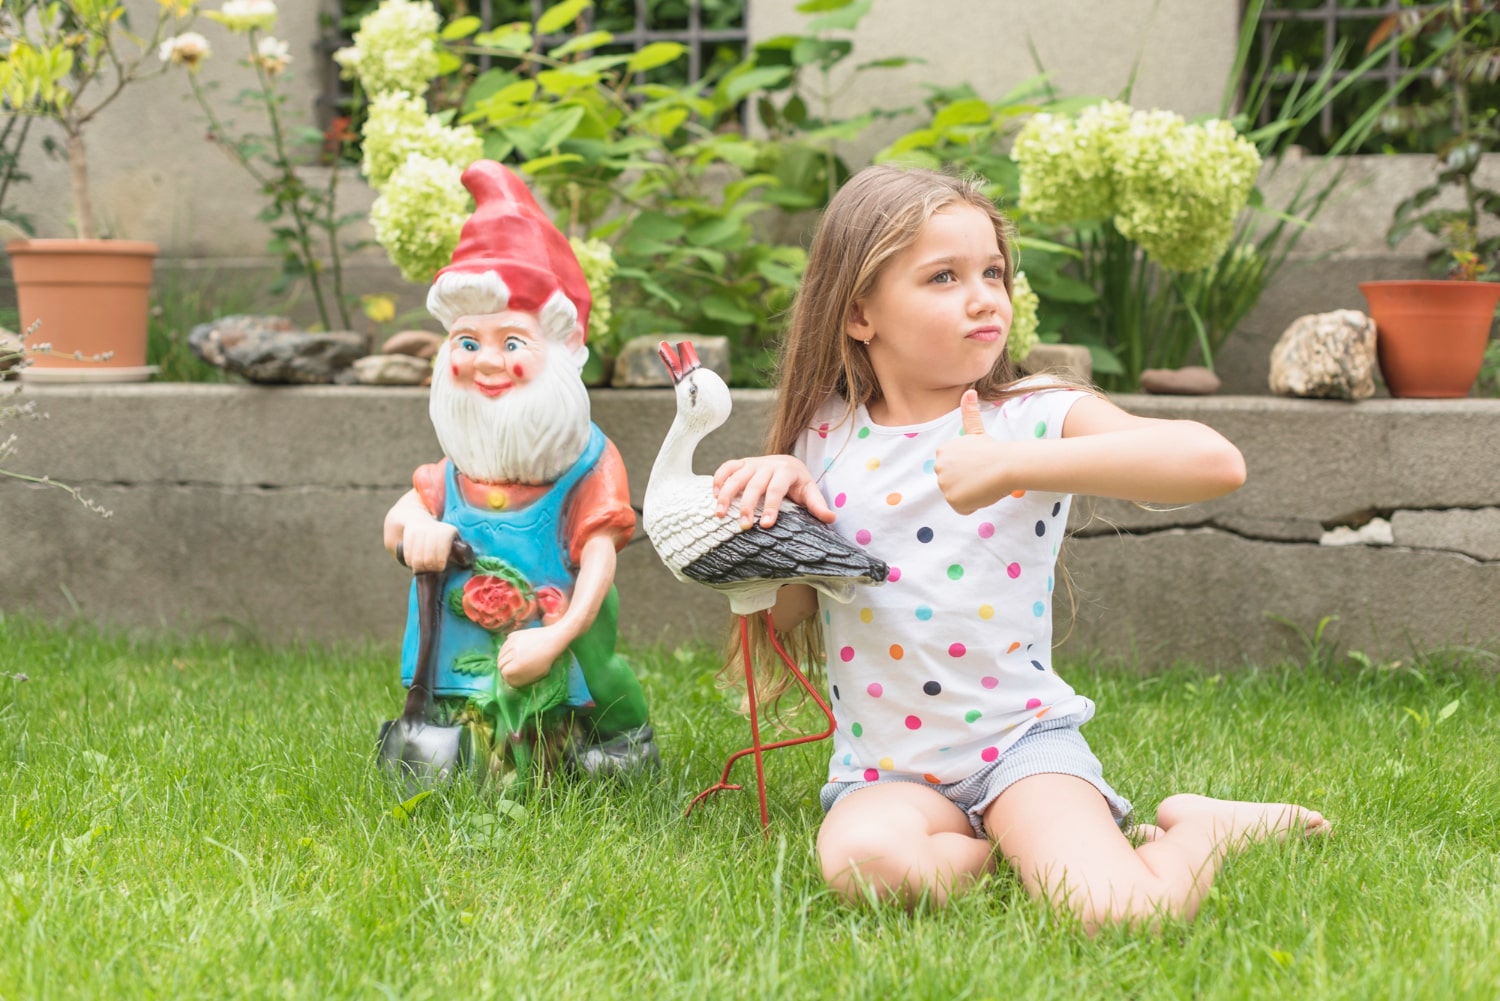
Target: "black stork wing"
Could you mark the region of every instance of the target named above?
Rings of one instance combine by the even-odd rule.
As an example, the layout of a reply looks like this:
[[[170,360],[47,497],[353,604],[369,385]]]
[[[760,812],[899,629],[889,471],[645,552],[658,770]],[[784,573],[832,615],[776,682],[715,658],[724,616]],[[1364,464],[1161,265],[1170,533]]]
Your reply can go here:
[[[682,569],[683,575],[707,585],[731,584],[760,579],[789,581],[799,578],[848,578],[884,582],[888,573],[888,565],[846,540],[799,506],[785,503],[780,509],[777,522],[769,528],[760,527],[759,523],[730,537]]]

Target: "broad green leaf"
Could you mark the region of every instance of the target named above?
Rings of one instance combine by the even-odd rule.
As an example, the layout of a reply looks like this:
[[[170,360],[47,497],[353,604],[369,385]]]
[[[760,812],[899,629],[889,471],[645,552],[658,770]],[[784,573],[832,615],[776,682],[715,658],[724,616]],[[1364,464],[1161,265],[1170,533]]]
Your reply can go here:
[[[721,245],[731,240],[739,233],[741,224],[738,220],[728,217],[717,217],[696,224],[687,230],[685,237],[689,242],[702,246],[712,247]]]
[[[538,152],[548,152],[554,150],[558,144],[570,136],[584,116],[584,108],[574,105],[556,108],[547,113],[532,130],[537,142]]]
[[[576,52],[596,49],[613,41],[615,36],[610,31],[596,30],[577,35],[549,51],[548,55],[553,58],[559,58]]]
[[[790,67],[758,67],[727,79],[722,86],[728,102],[736,104],[743,100],[751,93],[757,90],[773,88],[782,84],[791,79],[793,72]]]
[[[855,0],[804,0],[794,8],[798,13],[811,14],[840,10],[850,5]]]
[[[728,323],[748,325],[756,320],[756,316],[734,301],[719,295],[710,295],[700,301],[699,306],[705,316]]]
[[[1116,355],[1102,345],[1091,344],[1087,345],[1090,354],[1092,370],[1096,373],[1110,375],[1121,375],[1125,374],[1125,368]]]
[[[453,41],[467,37],[476,33],[483,25],[481,18],[474,16],[461,16],[443,27],[439,34],[440,39],[444,41]]]
[[[554,34],[563,30],[573,23],[582,13],[592,5],[591,0],[564,0],[546,11],[536,21],[536,31],[541,34]]]
[[[934,117],[932,127],[939,130],[951,128],[960,125],[988,123],[993,117],[991,109],[985,101],[977,99],[968,99],[954,102],[941,109]]]
[[[445,76],[455,72],[463,66],[463,60],[455,54],[445,49],[440,49],[437,53],[437,68],[439,76]]]
[[[1093,286],[1077,279],[1062,275],[1052,275],[1043,280],[1040,275],[1033,275],[1033,289],[1043,298],[1060,302],[1087,303],[1096,302],[1099,294]]]
[[[516,53],[528,52],[533,44],[533,37],[529,26],[521,21],[499,27],[491,31],[475,36],[473,42],[480,47]]]
[[[653,42],[643,47],[631,56],[627,63],[627,69],[633,72],[645,72],[674,62],[687,52],[686,46],[675,42]]]
[[[599,84],[600,78],[597,73],[580,73],[570,69],[554,69],[538,72],[536,79],[545,92],[558,96],[565,95],[575,90],[591,88]]]
[[[809,21],[805,27],[806,32],[814,33],[829,30],[853,30],[871,9],[874,0],[855,0],[842,5],[838,9]]]
[[[678,239],[684,234],[686,227],[679,221],[659,212],[642,212],[630,225],[630,238],[654,240],[669,243]]]
[[[557,153],[527,160],[519,165],[519,169],[523,174],[534,175],[564,163],[579,163],[586,162],[582,156],[572,153]]]

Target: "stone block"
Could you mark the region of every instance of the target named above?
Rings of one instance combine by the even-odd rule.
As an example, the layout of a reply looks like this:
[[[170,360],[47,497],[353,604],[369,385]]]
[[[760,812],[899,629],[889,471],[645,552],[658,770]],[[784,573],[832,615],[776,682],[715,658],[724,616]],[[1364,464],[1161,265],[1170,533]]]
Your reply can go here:
[[[691,342],[702,365],[720,375],[727,383],[731,376],[728,338],[682,333],[667,333],[654,336],[635,338],[625,343],[615,361],[611,384],[617,388],[671,387],[671,378],[657,353],[658,344],[664,340],[676,343],[683,341]]]
[[[1483,509],[1419,511],[1397,511],[1392,515],[1391,524],[1395,545],[1419,549],[1442,550],[1464,554],[1477,560],[1500,561],[1500,507],[1487,507]]]

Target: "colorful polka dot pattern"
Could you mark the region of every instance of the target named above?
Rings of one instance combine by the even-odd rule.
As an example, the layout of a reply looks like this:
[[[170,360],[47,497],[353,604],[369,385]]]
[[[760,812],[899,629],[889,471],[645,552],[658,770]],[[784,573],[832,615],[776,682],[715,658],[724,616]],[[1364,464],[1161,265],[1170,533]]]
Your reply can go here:
[[[798,448],[810,468],[826,469],[820,484],[839,515],[834,528],[892,565],[885,585],[861,591],[852,605],[824,601],[829,676],[837,724],[829,775],[834,781],[874,780],[894,772],[934,782],[955,782],[997,758],[1040,714],[1071,711],[1082,700],[1050,668],[1052,582],[1056,545],[1065,528],[1069,503],[1055,494],[1019,491],[972,515],[959,515],[948,506],[931,474],[936,447],[958,435],[958,412],[916,428],[880,428],[859,409],[852,425],[835,409],[820,415]],[[1077,393],[1042,391],[984,410],[988,434],[1013,439],[1054,436]]]

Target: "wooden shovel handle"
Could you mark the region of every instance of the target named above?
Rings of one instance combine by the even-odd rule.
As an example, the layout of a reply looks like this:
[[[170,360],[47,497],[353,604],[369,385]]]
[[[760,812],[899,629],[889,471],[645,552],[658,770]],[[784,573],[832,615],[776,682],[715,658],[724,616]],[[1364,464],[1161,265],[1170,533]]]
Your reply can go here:
[[[419,642],[415,667],[403,714],[403,719],[428,721],[433,700],[432,681],[433,670],[432,661],[441,622],[442,585],[446,570],[442,572],[421,572],[414,575],[417,596],[419,624]],[[472,546],[460,539],[455,539],[449,559],[449,566],[471,567],[475,561]]]

